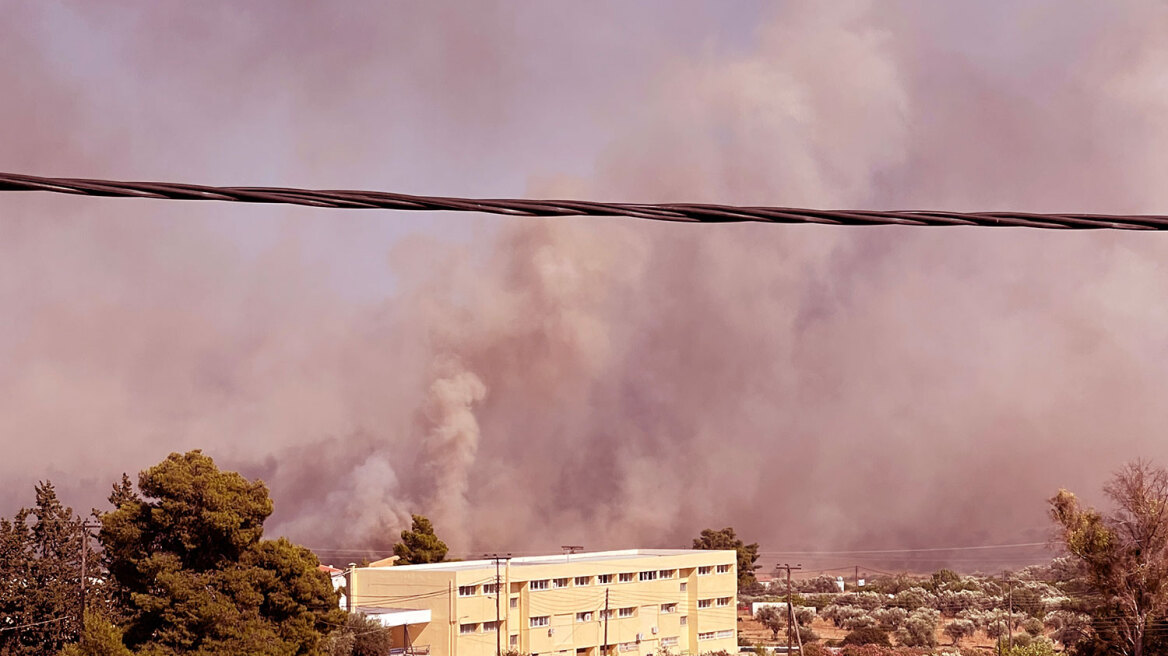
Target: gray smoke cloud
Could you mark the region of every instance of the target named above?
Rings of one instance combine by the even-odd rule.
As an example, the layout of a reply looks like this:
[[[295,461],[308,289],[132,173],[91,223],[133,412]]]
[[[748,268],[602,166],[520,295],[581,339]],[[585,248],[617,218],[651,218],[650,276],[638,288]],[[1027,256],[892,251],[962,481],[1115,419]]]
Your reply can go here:
[[[203,448],[221,464],[267,480],[277,505],[269,528],[320,549],[325,560],[386,551],[413,512],[429,513],[456,552],[683,545],[703,527],[731,525],[766,549],[837,549],[1024,542],[1046,537],[1043,500],[1062,485],[1091,495],[1112,468],[1136,456],[1165,459],[1166,241],[1157,235],[1004,230],[660,225],[612,219],[494,219],[8,195],[0,200],[0,433],[5,436],[0,511],[28,503],[33,481],[51,477],[75,507],[94,505],[121,471],[138,471],[177,449]],[[238,184],[288,184],[443,193],[846,207],[1165,212],[1168,162],[1166,8],[1139,2],[853,3],[547,6],[538,4],[296,6],[288,10],[214,3],[163,8],[125,2],[114,13],[77,4],[0,3],[12,20],[0,28],[0,170]],[[1033,555],[938,555],[969,569]]]

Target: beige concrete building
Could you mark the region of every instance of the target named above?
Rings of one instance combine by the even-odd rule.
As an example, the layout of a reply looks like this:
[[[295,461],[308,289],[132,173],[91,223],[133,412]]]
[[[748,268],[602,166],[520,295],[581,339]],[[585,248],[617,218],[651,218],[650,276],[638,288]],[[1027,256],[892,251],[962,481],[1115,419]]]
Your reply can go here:
[[[433,656],[493,656],[497,650],[544,656],[644,656],[651,654],[701,654],[718,651],[737,652],[736,609],[737,572],[735,551],[659,550],[628,550],[534,557],[519,557],[499,562],[484,560],[418,565],[355,568],[349,573],[350,609],[363,612],[393,628],[395,653],[429,654]]]

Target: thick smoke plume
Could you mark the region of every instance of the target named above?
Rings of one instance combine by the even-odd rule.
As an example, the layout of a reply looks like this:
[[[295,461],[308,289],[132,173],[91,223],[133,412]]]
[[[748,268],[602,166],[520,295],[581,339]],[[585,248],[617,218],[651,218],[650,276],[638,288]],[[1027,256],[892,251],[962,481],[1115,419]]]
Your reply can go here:
[[[765,549],[843,549],[1028,542],[1047,537],[1042,501],[1061,485],[1090,494],[1117,464],[1135,457],[1168,458],[1165,359],[1168,355],[1168,237],[1008,230],[659,225],[611,219],[521,220],[27,196],[0,195],[0,477],[3,514],[29,502],[33,481],[50,477],[76,508],[100,504],[108,484],[175,451],[201,447],[224,465],[267,480],[278,508],[269,526],[338,560],[386,550],[415,511],[430,514],[456,552],[682,545],[704,527],[730,525]],[[0,170],[42,174],[478,194],[843,207],[1168,212],[1167,8],[1139,2],[605,4],[360,5],[203,3],[162,8],[143,3],[34,5],[0,0],[7,19],[0,29]],[[969,570],[1036,555],[966,551],[935,556]]]

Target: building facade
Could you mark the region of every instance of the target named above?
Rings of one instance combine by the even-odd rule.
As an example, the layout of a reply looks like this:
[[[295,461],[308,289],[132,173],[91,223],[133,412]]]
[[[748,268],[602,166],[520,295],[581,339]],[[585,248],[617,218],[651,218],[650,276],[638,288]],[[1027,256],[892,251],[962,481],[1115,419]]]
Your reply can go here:
[[[355,568],[348,573],[349,609],[364,613],[393,628],[394,651],[435,656],[489,656],[510,651],[541,656],[647,656],[651,654],[701,654],[720,651],[737,653],[736,600],[737,582],[736,551],[660,550],[626,550],[547,556],[400,566]]]

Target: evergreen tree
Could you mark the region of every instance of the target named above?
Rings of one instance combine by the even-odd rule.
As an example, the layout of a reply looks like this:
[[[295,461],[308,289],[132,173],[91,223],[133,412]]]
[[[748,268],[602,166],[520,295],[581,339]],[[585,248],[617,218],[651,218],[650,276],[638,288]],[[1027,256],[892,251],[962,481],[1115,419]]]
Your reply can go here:
[[[759,567],[754,564],[758,559],[759,543],[746,544],[737,537],[733,528],[728,527],[718,531],[704,528],[698,538],[693,540],[693,549],[706,550],[737,550],[737,561],[738,583],[739,588],[747,587],[756,583],[754,572]]]
[[[328,577],[317,570],[319,562],[310,551],[284,540],[262,540],[263,524],[273,508],[264,483],[249,481],[237,473],[220,471],[211,459],[197,450],[184,454],[171,454],[165,461],[139,474],[140,496],[124,485],[116,486],[111,498],[117,509],[102,515],[101,537],[105,562],[126,617],[124,643],[142,653],[236,654],[320,654],[321,636],[344,619]]]
[[[36,503],[33,508],[20,510],[12,520],[0,520],[0,613],[3,617],[0,634],[0,653],[14,655],[52,653],[76,638],[79,628],[79,607],[81,520],[74,516],[72,509],[61,505],[51,482],[41,482],[35,488]]]
[[[86,612],[85,628],[79,642],[68,645],[58,653],[58,656],[133,656],[132,652],[123,643],[121,630],[100,613],[91,610]]]
[[[411,530],[401,532],[401,541],[393,546],[394,554],[398,556],[402,564],[416,564],[440,562],[444,560],[448,550],[447,545],[436,536],[431,520],[423,516],[414,514],[412,518],[412,525]]]

